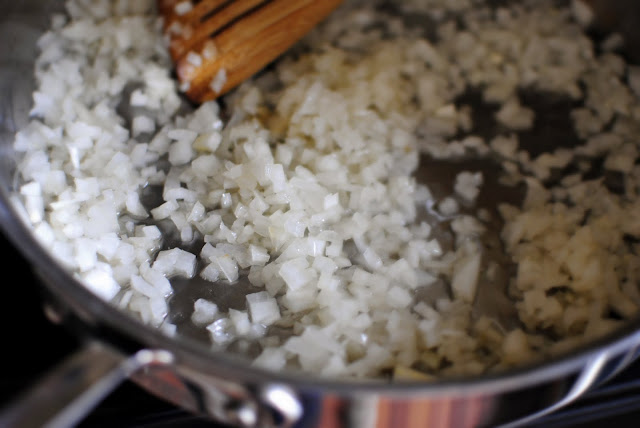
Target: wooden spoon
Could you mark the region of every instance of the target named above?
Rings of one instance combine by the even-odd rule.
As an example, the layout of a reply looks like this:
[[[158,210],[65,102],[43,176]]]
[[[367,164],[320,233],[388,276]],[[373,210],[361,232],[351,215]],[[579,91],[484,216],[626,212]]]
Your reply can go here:
[[[158,11],[164,19],[164,31],[169,40],[169,51],[174,62],[181,88],[192,101],[199,103],[214,99],[226,93],[259,71],[283,53],[329,15],[343,0],[158,0]]]

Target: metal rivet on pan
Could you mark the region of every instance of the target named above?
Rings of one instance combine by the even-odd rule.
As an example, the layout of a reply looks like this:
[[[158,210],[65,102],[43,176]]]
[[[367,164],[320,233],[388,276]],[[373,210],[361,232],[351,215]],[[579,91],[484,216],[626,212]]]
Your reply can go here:
[[[292,426],[303,416],[303,407],[294,391],[287,387],[282,385],[269,385],[263,389],[261,396],[262,402],[279,415],[282,420],[281,426],[286,427]]]
[[[236,421],[243,427],[255,427],[258,421],[258,413],[254,405],[250,403],[246,402],[233,401],[226,406],[228,419],[235,422]]]

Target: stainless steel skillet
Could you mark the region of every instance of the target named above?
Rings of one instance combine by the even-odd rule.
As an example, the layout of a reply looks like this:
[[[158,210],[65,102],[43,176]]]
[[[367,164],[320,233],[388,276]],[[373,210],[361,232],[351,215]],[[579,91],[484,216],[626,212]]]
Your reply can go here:
[[[32,64],[35,54],[35,39],[48,25],[49,16],[61,4],[31,0],[20,2],[0,1],[1,21],[0,32],[7,41],[0,50],[0,201],[0,223],[4,232],[29,261],[42,280],[43,298],[65,325],[77,331],[86,344],[23,399],[3,413],[0,426],[71,426],[123,379],[131,377],[154,393],[189,409],[238,426],[493,426],[512,423],[565,405],[621,369],[635,358],[640,340],[639,321],[614,335],[557,360],[494,376],[440,381],[432,384],[388,384],[375,382],[329,381],[291,373],[271,373],[250,367],[246,361],[234,355],[212,352],[208,346],[188,338],[169,338],[97,298],[77,282],[40,247],[9,201],[15,188],[12,143],[13,132],[25,123],[30,104]]]

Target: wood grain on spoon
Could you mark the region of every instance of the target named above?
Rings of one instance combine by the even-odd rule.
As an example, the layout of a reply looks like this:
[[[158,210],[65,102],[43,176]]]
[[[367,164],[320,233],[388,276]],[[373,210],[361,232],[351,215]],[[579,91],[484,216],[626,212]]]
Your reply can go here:
[[[176,5],[181,2],[173,0],[159,0],[159,10],[165,18],[165,30],[170,38],[170,52],[175,64],[179,81],[186,86],[186,95],[193,101],[199,103],[216,98],[226,93],[262,69],[288,49],[331,13],[343,0],[267,0],[203,0],[181,15],[176,12]],[[211,84],[222,69],[225,74],[224,84],[215,91]],[[190,53],[199,54],[199,61],[195,63]]]

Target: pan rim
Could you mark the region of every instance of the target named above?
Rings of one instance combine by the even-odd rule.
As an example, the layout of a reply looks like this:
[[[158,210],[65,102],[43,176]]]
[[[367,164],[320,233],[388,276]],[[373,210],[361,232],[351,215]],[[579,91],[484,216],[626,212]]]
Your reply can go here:
[[[621,355],[640,345],[640,319],[631,320],[624,326],[605,336],[575,349],[556,359],[535,362],[495,373],[455,378],[447,377],[430,382],[390,382],[382,380],[353,379],[343,380],[314,376],[308,373],[289,370],[277,372],[253,366],[248,359],[233,353],[212,350],[199,341],[181,336],[171,337],[100,298],[85,287],[46,250],[40,245],[10,204],[6,188],[1,188],[0,193],[0,228],[25,259],[42,277],[41,284],[87,326],[106,328],[122,335],[145,349],[160,349],[168,351],[173,355],[178,366],[183,365],[215,378],[222,378],[244,384],[285,384],[300,389],[342,394],[367,393],[389,396],[406,395],[425,397],[437,395],[481,395],[519,390],[579,372],[585,365],[603,356],[610,357]],[[112,340],[96,337],[108,344],[114,345]]]

